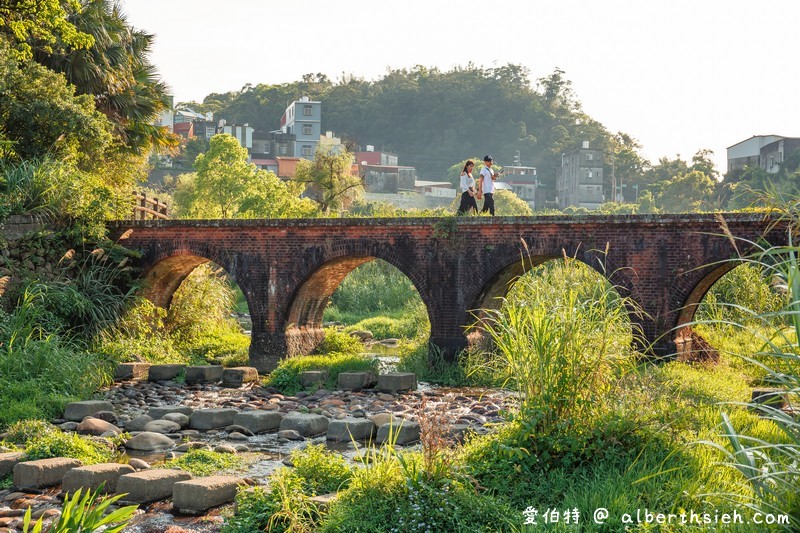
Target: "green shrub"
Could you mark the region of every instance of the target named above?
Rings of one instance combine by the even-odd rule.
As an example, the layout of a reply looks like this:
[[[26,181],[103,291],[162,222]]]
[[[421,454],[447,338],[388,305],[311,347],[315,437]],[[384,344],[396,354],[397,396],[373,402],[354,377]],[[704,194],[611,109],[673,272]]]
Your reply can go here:
[[[302,389],[299,378],[301,372],[312,370],[326,370],[328,374],[327,380],[323,385],[326,389],[333,390],[338,386],[338,374],[342,372],[372,372],[377,374],[379,361],[375,358],[360,355],[331,353],[327,355],[307,356],[299,356],[283,359],[275,370],[270,373],[267,385],[278,388],[285,394],[294,394]]]
[[[210,450],[192,449],[186,453],[165,463],[164,468],[179,468],[197,476],[206,476],[215,475],[221,471],[230,471],[240,469],[243,465],[243,460],[238,456],[231,454],[215,452]]]
[[[281,468],[270,477],[270,483],[268,488],[257,487],[251,490],[238,492],[236,503],[236,514],[227,520],[222,530],[223,533],[251,533],[257,531],[309,533],[317,530],[318,510],[310,501],[309,497],[302,492],[302,479],[288,468]]]
[[[341,455],[328,451],[323,444],[315,445],[311,444],[301,450],[295,450],[292,454],[292,463],[294,467],[294,472],[302,481],[302,489],[304,494],[311,495],[325,494],[339,491],[346,487],[352,476],[352,469]]]
[[[325,337],[316,352],[320,354],[347,354],[354,355],[363,351],[363,344],[359,339],[352,336],[347,333],[339,331],[335,328],[325,328]]]
[[[92,439],[72,433],[65,433],[58,431],[36,437],[27,442],[25,446],[25,460],[33,460],[57,457],[67,457],[81,460],[85,465],[107,462],[111,461],[116,454],[116,449],[108,439]]]
[[[16,445],[23,446],[29,441],[42,438],[53,433],[61,431],[48,422],[43,420],[31,419],[30,420],[20,421],[11,424],[5,431],[6,435],[5,440]]]

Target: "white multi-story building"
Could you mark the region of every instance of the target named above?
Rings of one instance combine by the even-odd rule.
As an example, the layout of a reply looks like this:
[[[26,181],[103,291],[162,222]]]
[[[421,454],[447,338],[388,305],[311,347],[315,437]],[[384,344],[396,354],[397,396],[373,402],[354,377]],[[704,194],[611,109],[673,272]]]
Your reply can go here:
[[[311,100],[305,96],[289,104],[281,119],[281,132],[295,136],[293,153],[291,155],[308,159],[313,159],[320,141],[321,131],[321,102]]]

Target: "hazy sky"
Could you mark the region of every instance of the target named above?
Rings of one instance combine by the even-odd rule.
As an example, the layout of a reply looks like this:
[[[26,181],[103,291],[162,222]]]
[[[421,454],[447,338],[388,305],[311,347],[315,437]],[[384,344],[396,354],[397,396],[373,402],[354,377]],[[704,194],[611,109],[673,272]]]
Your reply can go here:
[[[469,62],[486,67],[514,62],[530,69],[532,80],[550,74],[556,66],[564,70],[586,112],[613,132],[622,131],[638,138],[648,159],[679,154],[687,160],[700,148],[713,149],[718,167],[724,171],[726,147],[757,134],[800,136],[800,0],[636,0],[420,1],[307,0],[303,2],[263,0],[125,0],[123,4],[132,25],[157,35],[153,59],[178,101],[200,100],[209,93],[237,90],[247,83],[280,83],[298,80],[303,74],[320,72],[337,81],[344,72],[370,80],[380,78],[388,68],[404,68],[418,64],[446,69]]]

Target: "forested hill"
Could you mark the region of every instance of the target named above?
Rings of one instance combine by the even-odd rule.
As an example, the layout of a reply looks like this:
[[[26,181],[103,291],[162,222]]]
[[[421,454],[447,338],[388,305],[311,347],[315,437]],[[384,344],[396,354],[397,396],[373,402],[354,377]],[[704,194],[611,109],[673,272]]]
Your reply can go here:
[[[278,85],[246,85],[241,91],[208,95],[196,110],[214,112],[215,116],[237,124],[248,123],[257,129],[268,131],[278,128],[280,118],[288,103],[301,96],[308,96],[323,102],[322,128],[363,146],[367,144],[396,152],[400,157],[400,164],[416,166],[421,176],[441,179],[450,166],[469,157],[491,153],[500,165],[512,164],[515,152],[519,150],[522,165],[537,167],[540,177],[547,181],[554,180],[556,168],[560,167],[562,152],[579,146],[581,141],[589,140],[594,148],[606,148],[613,139],[603,126],[584,113],[563,72],[558,69],[544,78],[533,81],[527,68],[509,64],[495,68],[486,68],[470,65],[446,71],[420,66],[409,69],[391,70],[377,81],[368,81],[350,76],[334,83],[322,74],[305,75],[300,81]]]

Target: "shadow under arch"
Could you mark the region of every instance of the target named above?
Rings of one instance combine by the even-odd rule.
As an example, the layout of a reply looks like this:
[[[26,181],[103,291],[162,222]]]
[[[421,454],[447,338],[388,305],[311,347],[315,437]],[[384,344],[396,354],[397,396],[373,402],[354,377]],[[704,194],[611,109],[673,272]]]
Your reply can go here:
[[[138,295],[150,300],[154,305],[169,310],[174,294],[190,274],[197,268],[204,264],[211,263],[222,269],[228,278],[238,285],[235,275],[227,265],[213,259],[188,251],[178,251],[156,261],[143,273],[143,286]],[[248,290],[243,292],[248,309],[253,309],[248,296]]]
[[[706,295],[717,281],[737,267],[746,263],[739,261],[731,260],[709,267],[706,272],[697,275],[697,279],[694,283],[683,302],[681,302],[677,308],[679,311],[671,336],[675,337],[682,328],[693,321],[698,308]]]

